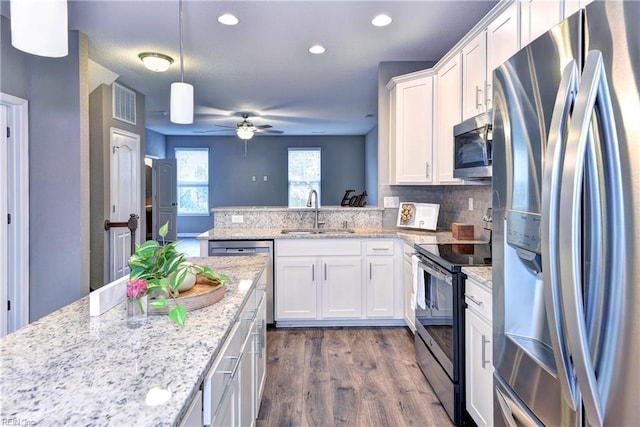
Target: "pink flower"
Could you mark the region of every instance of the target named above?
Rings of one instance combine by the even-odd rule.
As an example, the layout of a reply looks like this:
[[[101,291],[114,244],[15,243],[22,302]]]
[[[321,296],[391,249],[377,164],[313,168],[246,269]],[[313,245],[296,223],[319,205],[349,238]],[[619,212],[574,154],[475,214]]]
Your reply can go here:
[[[147,291],[147,284],[146,280],[142,279],[135,279],[137,280],[132,280],[127,283],[127,298],[132,299],[136,299],[141,297],[145,295]]]

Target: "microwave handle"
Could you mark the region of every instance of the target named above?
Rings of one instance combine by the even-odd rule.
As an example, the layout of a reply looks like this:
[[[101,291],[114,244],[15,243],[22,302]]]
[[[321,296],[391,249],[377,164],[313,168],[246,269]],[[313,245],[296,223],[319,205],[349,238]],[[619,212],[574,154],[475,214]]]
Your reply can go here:
[[[488,156],[488,143],[489,133],[492,132],[492,123],[488,123],[484,125],[484,126],[482,144],[483,148],[483,153],[484,163],[486,167],[490,164]]]

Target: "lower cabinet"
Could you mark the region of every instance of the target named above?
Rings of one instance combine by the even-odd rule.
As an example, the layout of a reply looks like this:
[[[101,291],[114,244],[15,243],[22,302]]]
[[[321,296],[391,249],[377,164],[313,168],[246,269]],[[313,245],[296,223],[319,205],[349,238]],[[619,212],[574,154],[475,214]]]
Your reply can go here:
[[[483,285],[471,280],[467,279],[466,283],[465,298],[467,304],[465,324],[465,339],[466,403],[467,411],[479,427],[493,425],[493,370],[492,347],[491,298],[491,292]]]
[[[356,319],[402,319],[402,298],[397,295],[402,293],[401,271],[394,255],[395,239],[378,240],[355,239],[290,239],[276,241],[275,252],[275,307],[276,321],[301,321],[312,320],[345,321]]]
[[[200,425],[229,427],[254,425],[258,414],[266,377],[266,281],[261,278],[232,329],[212,367],[205,377],[202,389],[202,421]]]
[[[413,284],[414,276],[412,258],[414,250],[411,245],[405,244],[403,254],[403,280],[404,290],[403,294],[404,312],[404,318],[407,325],[414,334],[416,329],[415,322],[415,302],[416,298]]]

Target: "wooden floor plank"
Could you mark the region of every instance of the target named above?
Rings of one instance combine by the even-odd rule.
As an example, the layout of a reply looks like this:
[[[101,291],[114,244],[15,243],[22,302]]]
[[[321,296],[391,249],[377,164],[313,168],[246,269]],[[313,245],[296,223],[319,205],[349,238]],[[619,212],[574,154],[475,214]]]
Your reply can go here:
[[[303,426],[376,426],[384,427],[425,426],[450,427],[452,423],[419,368],[415,360],[413,338],[406,328],[389,327],[379,328],[313,328],[269,329],[267,333],[267,377],[263,399],[257,423],[258,427]]]

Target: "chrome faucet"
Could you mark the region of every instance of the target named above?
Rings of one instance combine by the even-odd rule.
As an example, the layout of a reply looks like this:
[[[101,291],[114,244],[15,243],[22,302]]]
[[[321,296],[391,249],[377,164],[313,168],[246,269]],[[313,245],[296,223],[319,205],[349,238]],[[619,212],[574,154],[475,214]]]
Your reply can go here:
[[[315,229],[319,228],[319,224],[324,224],[324,222],[319,223],[318,218],[318,195],[315,189],[312,189],[309,194],[307,203],[307,207],[311,207],[312,205],[312,199],[315,194],[315,211],[314,224],[313,228]]]

